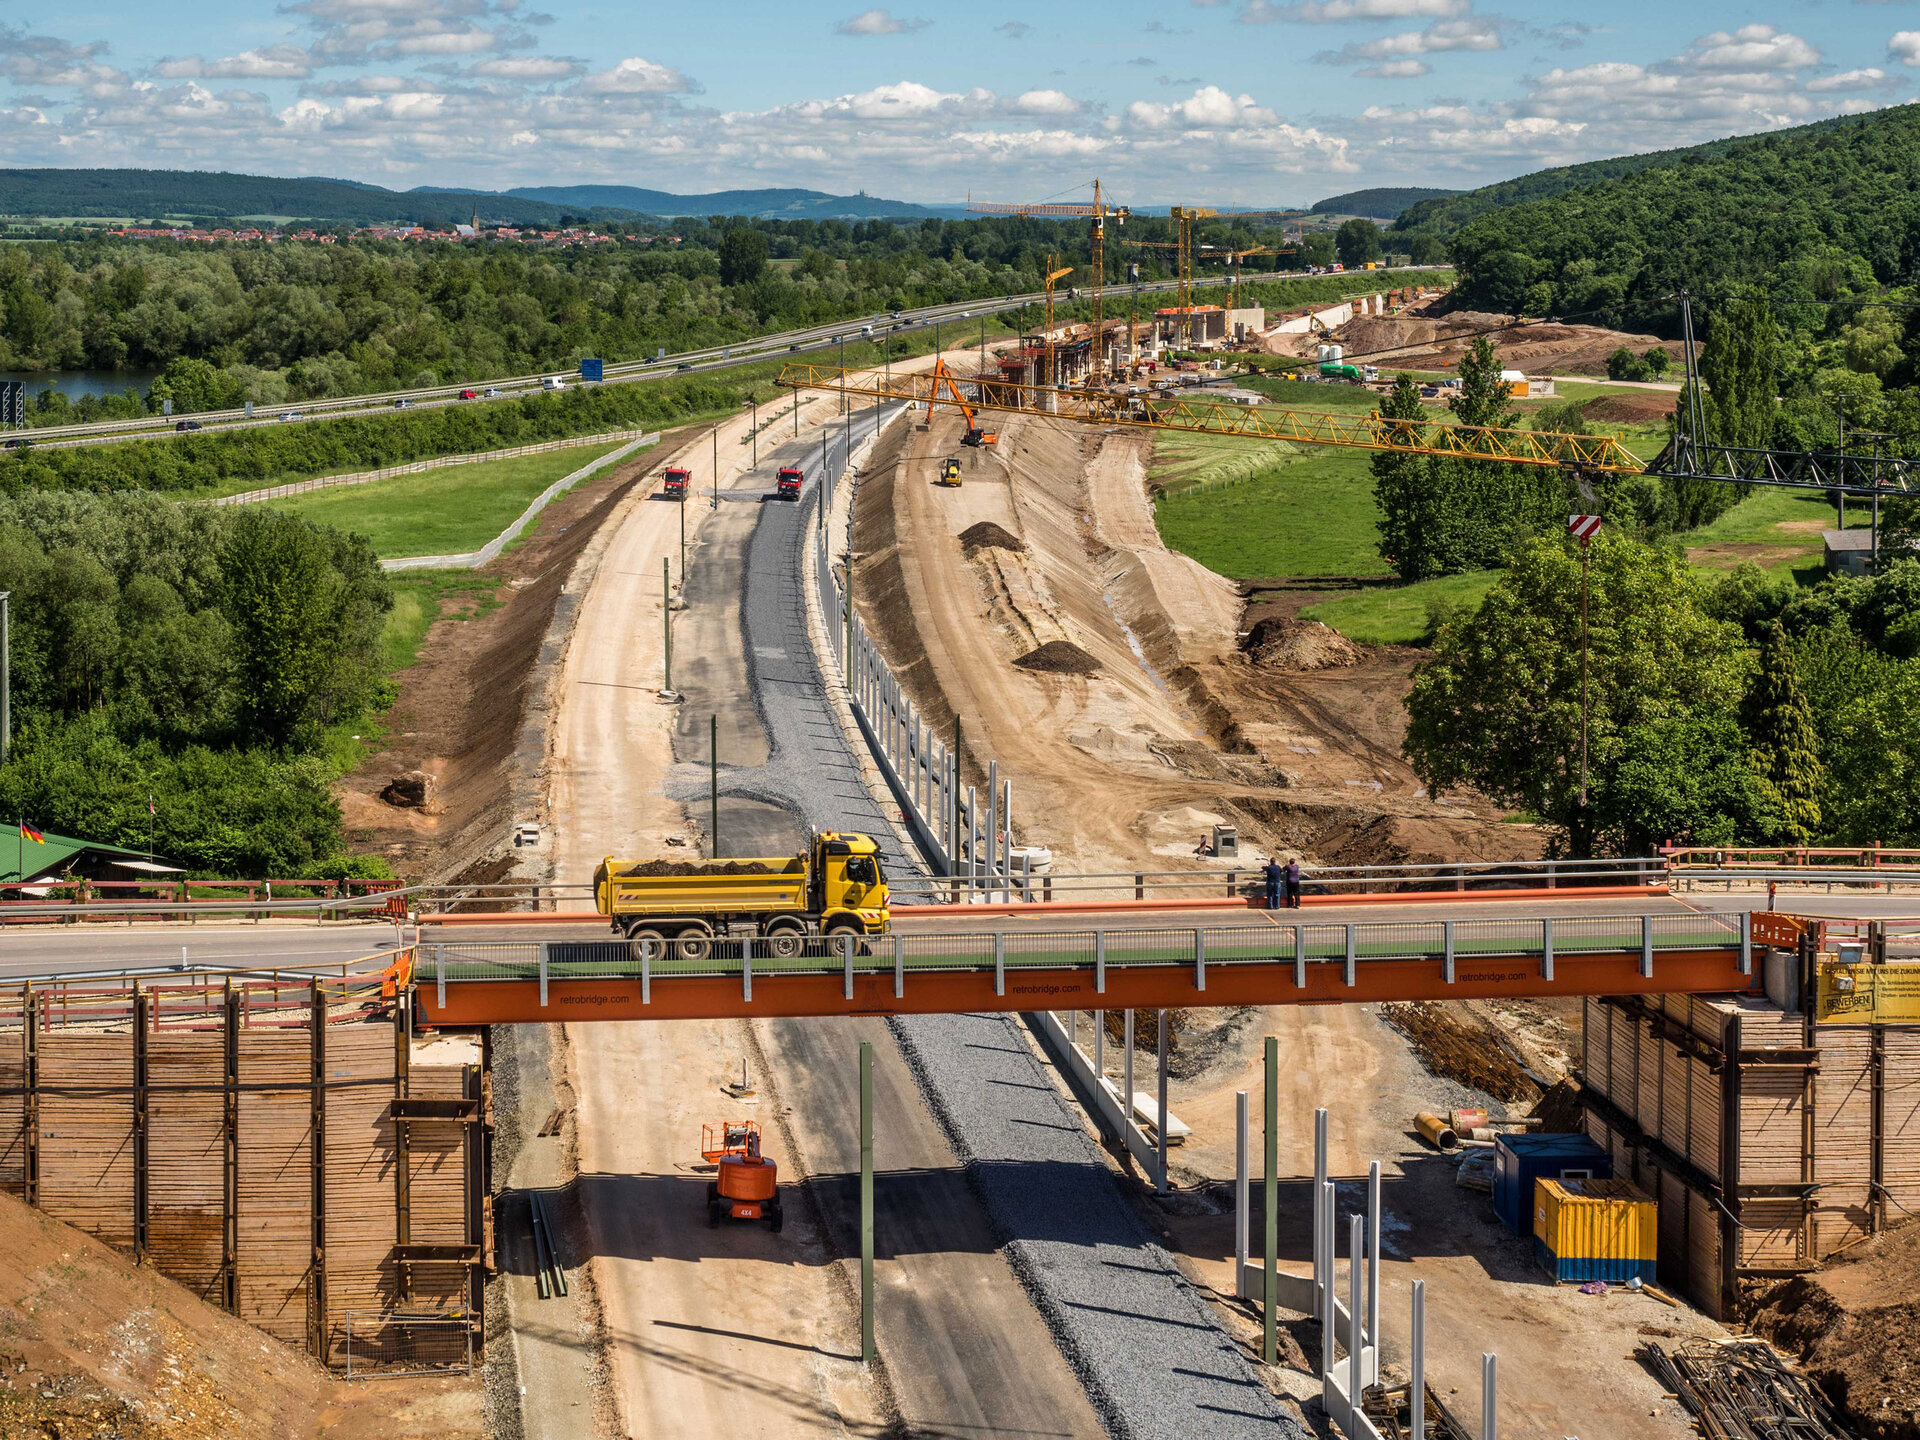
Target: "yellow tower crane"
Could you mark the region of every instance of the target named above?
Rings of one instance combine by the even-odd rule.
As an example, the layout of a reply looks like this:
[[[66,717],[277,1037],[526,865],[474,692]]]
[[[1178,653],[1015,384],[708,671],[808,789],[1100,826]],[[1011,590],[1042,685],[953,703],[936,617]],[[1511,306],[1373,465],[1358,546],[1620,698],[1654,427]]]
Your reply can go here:
[[[1105,224],[1110,216],[1121,226],[1131,212],[1127,207],[1108,207],[1104,198],[1101,181],[1097,178],[1093,181],[1094,197],[1091,204],[1070,202],[1006,203],[968,200],[967,209],[972,213],[1042,217],[1088,217],[1091,222],[1091,297],[1093,377],[1098,380],[1105,372],[1104,338],[1102,334],[1103,306]]]
[[[1047,384],[1056,386],[1060,383],[1056,361],[1054,288],[1056,282],[1071,273],[1071,267],[1055,268],[1058,257],[1050,254],[1047,261],[1047,272],[1044,279],[1045,327],[1047,354]]]

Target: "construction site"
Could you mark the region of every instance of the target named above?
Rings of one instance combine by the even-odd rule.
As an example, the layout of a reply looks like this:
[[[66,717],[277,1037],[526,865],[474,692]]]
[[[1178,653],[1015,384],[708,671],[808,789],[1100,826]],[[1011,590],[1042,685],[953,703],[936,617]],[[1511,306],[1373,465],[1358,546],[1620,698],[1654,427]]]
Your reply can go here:
[[[1458,457],[1582,472],[1752,480],[1751,460],[1676,437],[1651,467],[1607,434],[1481,429],[1292,410],[1231,394],[1213,364],[1274,356],[1364,386],[1355,358],[1444,370],[1479,326],[1415,273],[1295,314],[1199,300],[1192,226],[1213,212],[1175,207],[1175,305],[1094,283],[1087,318],[1060,317],[1050,263],[1036,325],[863,369],[787,361],[778,405],[677,431],[556,499],[539,534],[484,566],[493,604],[434,625],[381,750],[342,785],[345,813],[407,880],[370,895],[171,902],[154,890],[11,902],[0,990],[0,1190],[0,1268],[13,1271],[0,1411],[53,1435],[713,1436],[751,1419],[761,1435],[1544,1437],[1920,1437],[1920,854],[1892,851],[1559,858],[1545,827],[1467,791],[1434,800],[1404,755],[1412,649],[1354,642],[1167,547],[1155,518],[1154,447],[1170,435]],[[1587,374],[1630,335],[1576,326],[1502,336],[1502,364]],[[1121,215],[1096,200],[999,209],[1088,220],[1097,275]]]

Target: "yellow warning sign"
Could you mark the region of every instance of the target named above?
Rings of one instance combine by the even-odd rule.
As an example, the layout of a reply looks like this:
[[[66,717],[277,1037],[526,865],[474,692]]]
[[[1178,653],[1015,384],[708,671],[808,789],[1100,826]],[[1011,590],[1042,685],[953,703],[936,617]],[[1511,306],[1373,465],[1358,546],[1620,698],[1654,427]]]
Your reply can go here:
[[[1920,1024],[1920,964],[1891,965],[1853,964],[1822,960],[1819,969],[1817,1020],[1821,1023],[1848,1024]]]

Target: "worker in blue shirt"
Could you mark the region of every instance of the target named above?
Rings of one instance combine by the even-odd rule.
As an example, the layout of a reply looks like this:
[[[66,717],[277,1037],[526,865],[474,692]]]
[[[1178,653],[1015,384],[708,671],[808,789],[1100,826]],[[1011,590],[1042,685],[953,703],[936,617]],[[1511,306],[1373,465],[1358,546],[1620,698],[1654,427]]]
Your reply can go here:
[[[1266,908],[1270,910],[1281,908],[1283,891],[1285,880],[1285,872],[1277,857],[1270,857],[1263,869]]]

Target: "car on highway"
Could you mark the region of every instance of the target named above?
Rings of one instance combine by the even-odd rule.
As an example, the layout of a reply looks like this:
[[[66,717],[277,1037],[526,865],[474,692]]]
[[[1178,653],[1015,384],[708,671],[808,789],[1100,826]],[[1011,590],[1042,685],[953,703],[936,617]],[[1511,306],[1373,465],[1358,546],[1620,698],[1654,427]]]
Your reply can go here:
[[[183,419],[176,422],[175,428],[176,432],[184,432],[197,431],[203,428],[203,422],[189,419]]]
[[[291,410],[281,414],[279,418],[281,422],[286,422],[297,421],[303,419],[303,413],[297,410]]]
[[[676,367],[676,371],[690,371],[693,367],[691,362],[681,362]]]
[[[802,345],[799,341],[788,346],[789,351],[798,351],[802,349]]]
[[[544,391],[562,391],[567,388],[564,379],[558,376],[543,377],[540,388]]]
[[[956,318],[964,319],[966,318],[970,318],[970,311],[962,310]]]
[[[405,397],[397,398],[393,403],[393,408],[398,409],[404,409],[415,408],[416,403],[413,399]]]
[[[488,387],[483,393],[482,398],[499,398],[504,394],[498,387]]]
[[[26,437],[14,437],[5,442],[5,450],[23,450],[31,448],[33,444],[32,440]]]
[[[460,392],[459,398],[463,400],[473,400],[479,398],[478,392],[473,389],[465,389]]]

